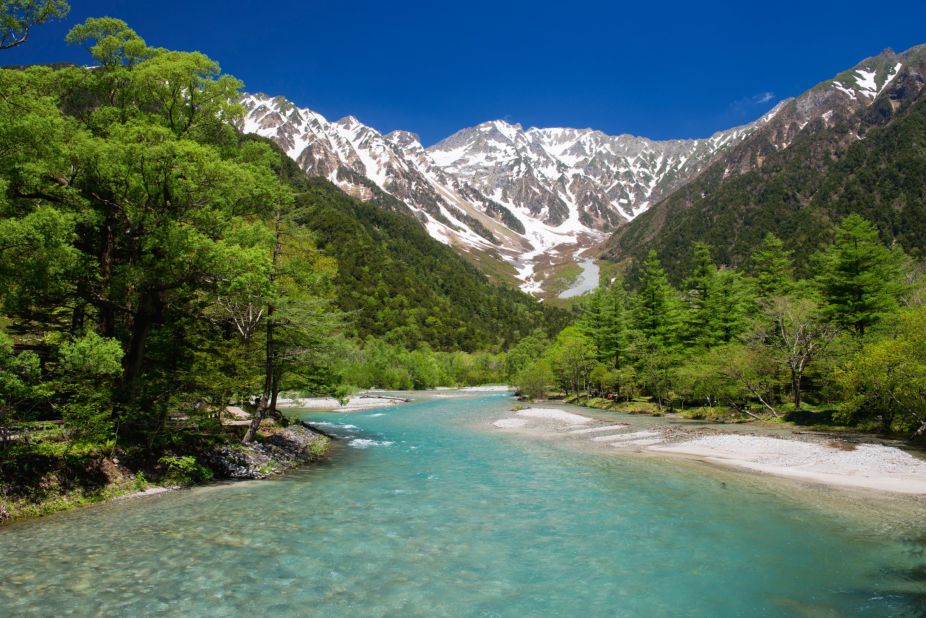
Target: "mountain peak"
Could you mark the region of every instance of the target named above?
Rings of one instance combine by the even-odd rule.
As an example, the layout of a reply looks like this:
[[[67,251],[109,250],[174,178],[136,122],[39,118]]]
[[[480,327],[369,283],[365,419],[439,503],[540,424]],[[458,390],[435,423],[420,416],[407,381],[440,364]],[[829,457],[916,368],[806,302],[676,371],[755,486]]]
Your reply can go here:
[[[343,127],[350,129],[354,128],[362,124],[355,116],[351,115],[347,115],[338,120],[334,123]]]
[[[479,124],[475,129],[482,131],[490,131],[494,130],[500,132],[509,140],[513,140],[517,134],[523,132],[522,126],[518,123],[512,124],[502,119],[498,119]]]
[[[383,136],[388,142],[393,143],[403,148],[410,148],[423,149],[420,139],[418,134],[402,130],[395,130]]]

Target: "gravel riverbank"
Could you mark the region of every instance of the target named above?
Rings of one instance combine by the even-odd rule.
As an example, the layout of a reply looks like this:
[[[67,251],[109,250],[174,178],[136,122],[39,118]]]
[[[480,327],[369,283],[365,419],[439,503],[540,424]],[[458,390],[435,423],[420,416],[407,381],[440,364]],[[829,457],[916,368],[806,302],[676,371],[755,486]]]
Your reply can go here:
[[[744,431],[719,431],[709,427],[672,424],[635,427],[627,423],[615,423],[556,408],[531,408],[513,412],[512,416],[494,421],[493,426],[500,430],[537,434],[550,438],[581,440],[597,447],[667,454],[784,477],[799,479],[839,487],[850,487],[905,494],[926,495],[926,462],[898,448],[881,444],[859,444],[823,434],[765,435]]]

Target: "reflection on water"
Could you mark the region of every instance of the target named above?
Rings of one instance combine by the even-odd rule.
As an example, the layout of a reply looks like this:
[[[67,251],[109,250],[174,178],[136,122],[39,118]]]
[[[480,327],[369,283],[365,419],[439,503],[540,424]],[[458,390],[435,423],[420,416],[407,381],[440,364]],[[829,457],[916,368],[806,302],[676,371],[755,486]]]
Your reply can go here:
[[[506,395],[424,398],[412,404],[375,413],[306,415],[336,426],[325,428],[344,437],[329,462],[274,481],[221,485],[97,507],[0,529],[0,615],[341,615],[675,616],[915,615],[924,558],[911,550],[908,532],[873,536],[868,529],[777,498],[775,494],[661,462],[570,450],[497,432],[472,430],[472,425],[500,418],[512,403]]]

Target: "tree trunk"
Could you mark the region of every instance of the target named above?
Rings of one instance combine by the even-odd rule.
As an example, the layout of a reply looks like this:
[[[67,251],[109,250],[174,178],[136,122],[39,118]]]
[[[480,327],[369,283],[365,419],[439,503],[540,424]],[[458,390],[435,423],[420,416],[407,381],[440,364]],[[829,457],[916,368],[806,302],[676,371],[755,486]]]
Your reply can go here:
[[[72,313],[70,333],[76,337],[83,333],[86,314],[86,308],[83,302],[77,301]]]
[[[114,235],[115,220],[112,208],[108,206],[106,217],[101,231],[99,260],[100,268],[100,279],[102,286],[102,295],[106,300],[110,300],[108,295],[113,269]],[[113,337],[115,333],[115,312],[113,306],[108,302],[102,302],[100,306],[101,329],[104,337]]]
[[[283,416],[277,408],[277,402],[280,389],[280,373],[278,370],[274,375],[271,387],[271,396],[268,411],[270,417],[277,421],[283,421]]]
[[[801,379],[797,371],[792,368],[791,371],[791,377],[793,398],[795,409],[796,410],[800,409],[801,403],[801,384],[800,386]]]
[[[252,417],[251,422],[243,439],[244,444],[250,443],[254,438],[262,420],[265,416],[270,400],[273,379],[273,357],[274,353],[273,332],[273,306],[269,305],[267,312],[267,319],[265,353],[265,365],[263,389],[256,409]]]
[[[273,304],[268,304],[266,315],[266,334],[264,380],[262,393],[248,429],[243,439],[243,443],[248,443],[252,441],[268,409],[275,410],[276,396],[274,391],[275,381],[275,357],[276,353],[274,337],[274,308]],[[281,248],[281,239],[282,231],[278,218],[275,229],[275,240],[272,257],[272,266],[270,276],[271,287],[276,280],[276,268]]]
[[[144,352],[146,341],[153,323],[157,317],[159,307],[157,293],[146,291],[141,294],[138,307],[133,318],[129,347],[124,360],[123,381],[123,386],[129,398],[134,398],[137,382],[143,368]]]

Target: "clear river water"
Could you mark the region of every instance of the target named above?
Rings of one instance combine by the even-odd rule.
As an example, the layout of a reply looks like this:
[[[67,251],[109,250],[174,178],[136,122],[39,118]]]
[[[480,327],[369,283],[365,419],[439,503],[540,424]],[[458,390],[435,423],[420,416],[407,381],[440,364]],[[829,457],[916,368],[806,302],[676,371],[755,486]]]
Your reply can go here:
[[[342,437],[328,462],[305,468],[277,480],[223,484],[102,505],[0,528],[0,616],[262,616],[923,616],[926,573],[926,523],[839,515],[752,480],[757,477],[673,461],[579,450],[492,429],[490,422],[511,414],[512,397],[498,393],[457,394],[442,392],[418,395],[413,403],[385,410],[350,413],[302,413]]]

